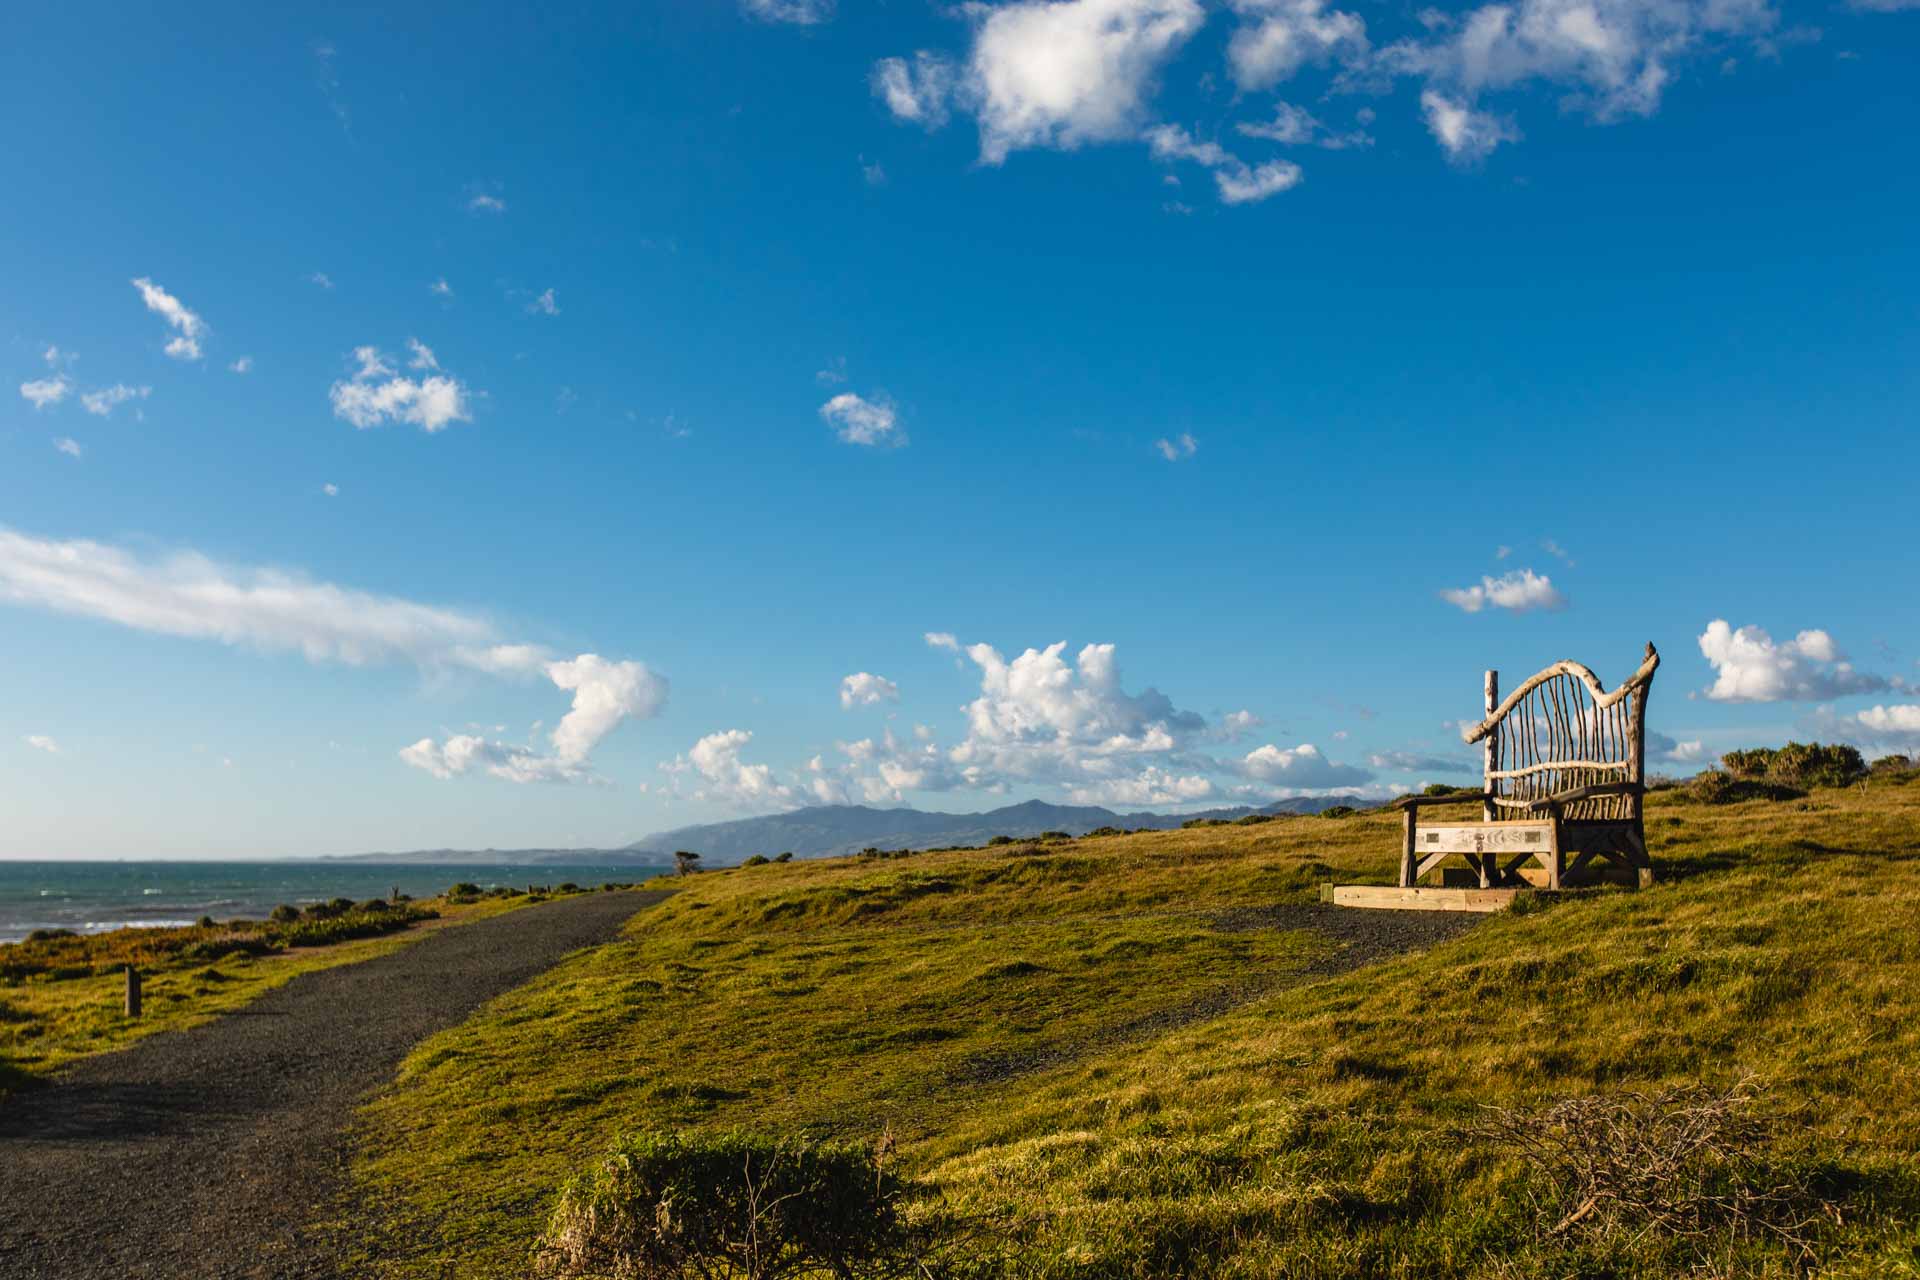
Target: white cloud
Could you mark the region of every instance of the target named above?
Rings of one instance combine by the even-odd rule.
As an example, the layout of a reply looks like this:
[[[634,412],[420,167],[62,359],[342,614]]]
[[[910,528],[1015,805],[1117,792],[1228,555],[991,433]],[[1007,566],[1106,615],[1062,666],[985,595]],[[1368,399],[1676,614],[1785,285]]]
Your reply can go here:
[[[432,350],[416,338],[408,337],[407,342],[410,355],[408,366],[417,371],[437,371],[440,367]]]
[[[1132,138],[1139,133],[1162,66],[1203,24],[1206,13],[1197,0],[1028,0],[975,9],[977,28],[968,70],[967,97],[979,121],[982,160],[999,165],[1014,150],[1032,147],[1076,148],[1086,143]]]
[[[51,754],[61,754],[61,748],[55,739],[47,735],[33,734],[24,736],[25,743],[35,749]]]
[[[1284,750],[1270,743],[1248,753],[1239,764],[1239,773],[1254,781],[1297,789],[1316,790],[1357,786],[1371,780],[1372,774],[1365,769],[1331,762],[1311,743]]]
[[[869,162],[861,155],[859,163],[863,179],[869,186],[882,186],[886,184],[887,177],[884,165],[878,160]]]
[[[504,200],[493,195],[485,193],[475,193],[468,199],[466,207],[471,212],[502,213],[506,210],[507,206]]]
[[[1422,92],[1420,100],[1429,130],[1453,162],[1461,164],[1470,164],[1483,159],[1501,144],[1519,140],[1520,134],[1512,123],[1488,113],[1474,110],[1465,104],[1431,89]]]
[[[1219,727],[1219,735],[1226,740],[1237,739],[1264,726],[1265,722],[1260,716],[1250,710],[1244,709],[1222,716]]]
[[[923,638],[929,647],[945,649],[956,653],[960,653],[960,645],[955,634],[948,632],[925,632]]]
[[[453,610],[349,589],[273,569],[231,569],[193,552],[148,558],[99,542],[42,540],[0,528],[0,602],[106,621],[141,631],[205,639],[267,651],[297,651],[309,659],[359,665],[394,660],[471,665],[461,656],[472,648],[491,644],[492,628],[483,619]]]
[[[148,278],[142,277],[130,281],[139,292],[147,308],[162,317],[177,334],[164,349],[166,354],[176,359],[197,360],[203,356],[200,341],[208,329],[201,317],[186,307],[181,301]]]
[[[1268,90],[1309,63],[1323,63],[1335,56],[1352,63],[1364,59],[1369,49],[1365,24],[1355,13],[1327,9],[1322,0],[1231,0],[1240,21],[1228,45],[1228,57],[1234,80],[1242,90]]]
[[[1281,101],[1274,104],[1275,117],[1268,123],[1239,123],[1235,129],[1240,134],[1286,145],[1311,145],[1330,150],[1341,150],[1372,146],[1373,139],[1363,128],[1347,133],[1335,133],[1304,108]]]
[[[53,377],[26,381],[19,385],[20,395],[31,403],[36,411],[58,404],[65,399],[72,389],[72,382],[63,374],[57,374]]]
[[[775,780],[770,766],[746,763],[739,756],[754,736],[750,731],[735,729],[709,734],[699,739],[687,754],[659,767],[677,780],[684,777],[693,785],[692,797],[750,811],[784,808],[797,802],[796,790]]]
[[[958,80],[954,64],[939,55],[923,50],[916,53],[911,63],[900,57],[885,58],[875,63],[870,76],[870,88],[896,119],[918,124],[929,129],[937,129],[946,123]]]
[[[77,459],[82,457],[84,451],[82,446],[72,438],[66,437],[60,437],[53,441],[55,449],[61,453]]]
[[[1097,783],[1072,788],[1068,794],[1072,803],[1087,805],[1179,805],[1206,799],[1215,794],[1214,782],[1200,774],[1177,775],[1151,765],[1133,776],[1103,780]]]
[[[432,738],[423,738],[397,753],[403,762],[443,780],[466,774],[477,768],[497,778],[517,783],[554,782],[580,782],[597,780],[585,766],[572,765],[530,748],[488,740],[476,735],[458,733],[437,744]]]
[[[870,706],[885,702],[899,702],[899,689],[895,682],[871,673],[861,672],[844,677],[840,685],[839,697],[843,709],[850,710],[859,706]]]
[[[444,298],[450,298],[454,296],[454,291],[444,276],[440,277],[428,287],[431,294]]]
[[[816,372],[815,379],[822,386],[838,385],[847,381],[846,362],[844,356],[837,356],[830,359],[824,367]]]
[[[1291,161],[1275,160],[1251,167],[1213,142],[1198,142],[1178,125],[1158,125],[1143,134],[1155,158],[1164,161],[1183,159],[1202,164],[1211,170],[1221,202],[1231,205],[1258,201],[1296,186],[1302,178],[1302,169]]]
[[[1712,757],[1701,740],[1678,741],[1670,736],[1648,729],[1645,744],[1651,758],[1675,764],[1706,764]]]
[[[1836,720],[1836,726],[1857,741],[1911,755],[1920,752],[1920,704],[1876,705]]]
[[[871,401],[857,394],[848,392],[836,395],[820,407],[819,416],[835,429],[839,439],[847,443],[871,446],[905,444],[905,434],[899,431],[896,409],[885,400]]]
[[[831,20],[835,10],[834,0],[742,0],[742,10],[750,17],[763,22],[794,25],[816,25]]]
[[[329,497],[338,496],[340,491],[338,486],[333,482],[324,483],[321,487],[322,493]]]
[[[335,287],[334,283],[326,273],[316,271],[308,277],[309,282],[325,290],[331,290]]]
[[[1893,686],[1886,678],[1855,671],[1825,630],[1803,630],[1790,642],[1776,644],[1762,627],[1748,626],[1735,630],[1724,620],[1713,620],[1697,640],[1703,655],[1715,672],[1715,681],[1704,693],[1710,699],[1720,701],[1768,702],[1798,700],[1822,700],[1883,690]]]
[[[100,416],[109,416],[115,407],[129,400],[147,398],[151,393],[151,386],[134,387],[123,384],[117,384],[111,387],[85,393],[80,396],[81,403],[87,412]]]
[[[1162,438],[1156,441],[1155,447],[1168,462],[1175,462],[1193,457],[1197,451],[1197,440],[1189,433],[1182,433],[1174,438]]]
[[[534,299],[526,308],[529,313],[557,316],[560,312],[556,299],[554,288],[547,288]]]
[[[1465,588],[1443,590],[1440,594],[1443,599],[1468,613],[1476,613],[1490,607],[1519,612],[1541,609],[1556,610],[1567,605],[1566,597],[1552,585],[1548,577],[1537,574],[1529,568],[1515,571],[1499,577],[1483,576],[1481,583]]]
[[[363,430],[391,421],[410,423],[434,434],[456,421],[471,421],[470,389],[455,377],[438,372],[417,380],[398,373],[373,346],[355,348],[359,369],[347,379],[332,383],[329,396],[335,416]],[[421,364],[422,356],[431,363],[432,352],[411,338],[415,369],[438,369],[437,363]]]
[[[245,375],[250,372],[254,363],[253,357],[247,355],[238,358],[229,364],[228,368],[232,373]]]

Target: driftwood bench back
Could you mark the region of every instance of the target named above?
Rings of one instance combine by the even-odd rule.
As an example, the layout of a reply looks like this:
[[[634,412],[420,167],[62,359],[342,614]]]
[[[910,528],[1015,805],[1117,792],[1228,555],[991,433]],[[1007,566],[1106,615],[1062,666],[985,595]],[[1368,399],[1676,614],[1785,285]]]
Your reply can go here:
[[[1644,780],[1646,700],[1659,657],[1650,643],[1644,661],[1634,674],[1609,693],[1588,667],[1574,661],[1561,661],[1535,674],[1495,706],[1498,673],[1487,673],[1488,717],[1462,734],[1466,741],[1484,743],[1483,773],[1487,821],[1545,816],[1550,798],[1605,784],[1636,783],[1633,789],[1564,802],[1559,816],[1566,821],[1624,821],[1639,818]]]

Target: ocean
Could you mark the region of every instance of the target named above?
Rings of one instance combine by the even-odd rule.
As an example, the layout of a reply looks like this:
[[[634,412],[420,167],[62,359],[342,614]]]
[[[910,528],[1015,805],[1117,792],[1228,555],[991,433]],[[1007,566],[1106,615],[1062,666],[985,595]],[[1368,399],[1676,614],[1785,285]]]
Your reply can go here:
[[[420,898],[440,893],[454,883],[468,881],[482,886],[575,883],[586,885],[643,880],[668,868],[639,866],[499,865],[372,865],[356,862],[0,861],[0,943],[18,941],[37,928],[62,928],[91,933],[132,926],[188,926],[200,917],[261,919],[280,903],[303,905],[343,896],[357,900],[387,896],[395,889]]]

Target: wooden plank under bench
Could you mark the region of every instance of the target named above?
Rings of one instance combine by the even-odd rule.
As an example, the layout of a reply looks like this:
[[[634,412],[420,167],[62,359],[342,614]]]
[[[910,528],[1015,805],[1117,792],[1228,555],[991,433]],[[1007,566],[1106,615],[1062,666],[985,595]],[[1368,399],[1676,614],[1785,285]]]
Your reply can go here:
[[[1521,890],[1513,888],[1482,889],[1478,888],[1418,887],[1407,888],[1373,885],[1322,885],[1321,900],[1339,906],[1380,909],[1455,911],[1488,913],[1506,909]]]

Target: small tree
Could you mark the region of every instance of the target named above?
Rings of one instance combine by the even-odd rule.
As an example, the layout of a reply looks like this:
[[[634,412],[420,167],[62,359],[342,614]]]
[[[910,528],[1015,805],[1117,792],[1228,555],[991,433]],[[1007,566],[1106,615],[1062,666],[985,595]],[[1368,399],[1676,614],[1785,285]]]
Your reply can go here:
[[[682,876],[690,876],[698,871],[701,855],[696,852],[681,850],[674,853],[675,866],[678,874]]]

